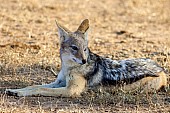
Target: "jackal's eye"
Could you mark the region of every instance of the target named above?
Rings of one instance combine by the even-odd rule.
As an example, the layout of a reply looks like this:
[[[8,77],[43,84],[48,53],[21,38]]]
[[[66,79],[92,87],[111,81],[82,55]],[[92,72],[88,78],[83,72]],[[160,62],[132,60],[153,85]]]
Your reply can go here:
[[[83,50],[86,51],[88,49],[86,48]]]
[[[77,47],[73,45],[69,47],[72,47],[70,48],[76,51],[78,50],[78,47]]]

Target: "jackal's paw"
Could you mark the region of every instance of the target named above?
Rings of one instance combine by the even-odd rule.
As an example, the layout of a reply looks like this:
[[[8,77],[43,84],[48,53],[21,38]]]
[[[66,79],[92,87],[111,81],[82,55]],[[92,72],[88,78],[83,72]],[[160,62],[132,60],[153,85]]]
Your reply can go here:
[[[5,91],[7,95],[12,96],[19,96],[17,97],[21,96],[24,96],[21,92],[17,91],[14,89],[6,89],[6,91]]]

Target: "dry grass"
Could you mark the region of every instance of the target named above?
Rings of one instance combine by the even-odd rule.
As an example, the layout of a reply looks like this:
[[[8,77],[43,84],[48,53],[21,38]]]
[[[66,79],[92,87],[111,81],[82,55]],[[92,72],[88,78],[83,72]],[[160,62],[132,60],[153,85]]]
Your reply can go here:
[[[0,71],[0,89],[1,93],[0,102],[0,112],[170,112],[170,92],[161,92],[153,94],[131,94],[118,91],[113,94],[109,92],[103,92],[99,91],[95,93],[91,92],[84,93],[81,98],[65,98],[43,97],[22,97],[22,98],[7,96],[3,93],[6,88],[17,88],[24,87],[28,85],[48,83],[55,80],[55,77],[45,68],[52,67],[57,73],[60,68],[59,49],[55,23],[55,18],[62,24],[72,30],[76,29],[81,20],[88,18],[91,23],[91,29],[89,35],[89,46],[92,51],[103,56],[117,59],[147,57],[157,61],[160,65],[164,67],[167,74],[169,77],[170,69],[170,15],[169,17],[170,12],[169,8],[170,2],[169,0],[156,1],[152,0],[125,0],[127,1],[119,0],[86,0],[82,1],[72,0],[10,0],[0,0]]]

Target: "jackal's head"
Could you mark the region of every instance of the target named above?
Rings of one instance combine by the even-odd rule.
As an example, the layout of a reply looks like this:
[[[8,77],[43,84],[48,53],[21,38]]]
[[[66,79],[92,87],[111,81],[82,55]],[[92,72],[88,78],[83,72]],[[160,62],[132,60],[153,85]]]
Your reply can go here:
[[[78,64],[84,65],[87,61],[88,56],[89,52],[88,47],[87,33],[89,28],[89,20],[87,19],[85,19],[80,25],[76,31],[74,32],[69,31],[68,29],[62,26],[56,22],[58,27],[60,42],[60,55],[62,62],[69,66],[71,65],[72,66]]]

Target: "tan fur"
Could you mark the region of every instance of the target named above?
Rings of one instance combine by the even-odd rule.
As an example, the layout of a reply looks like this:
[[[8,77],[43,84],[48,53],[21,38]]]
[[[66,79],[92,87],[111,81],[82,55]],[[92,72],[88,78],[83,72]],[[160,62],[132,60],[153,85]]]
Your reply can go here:
[[[36,95],[46,96],[65,97],[76,97],[80,96],[80,95],[85,89],[86,81],[82,75],[79,75],[79,73],[74,73],[72,74],[71,74],[66,77],[67,85],[66,87],[56,88],[45,88],[40,85],[31,86],[25,87],[27,88],[17,89],[9,89],[6,91],[10,91],[14,93],[16,92],[17,94],[17,96],[34,96],[32,95],[38,96]]]
[[[76,75],[71,75],[67,76],[68,85],[66,87],[56,88],[40,88],[36,91],[38,92],[32,92],[33,94],[31,95],[41,94],[39,95],[46,96],[51,96],[60,97],[58,96],[65,97],[76,97],[80,95],[82,91],[83,92],[85,89],[85,85],[86,81],[85,80],[82,76]]]
[[[89,20],[87,19],[85,19],[78,28],[77,31],[81,31],[79,32],[84,33],[88,30],[89,26]]]

